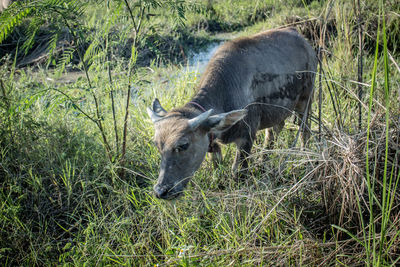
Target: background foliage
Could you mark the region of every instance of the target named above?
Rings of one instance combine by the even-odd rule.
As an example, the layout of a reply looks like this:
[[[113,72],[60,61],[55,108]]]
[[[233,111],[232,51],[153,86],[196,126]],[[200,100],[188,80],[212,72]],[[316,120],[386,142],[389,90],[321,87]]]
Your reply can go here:
[[[312,265],[394,265],[399,262],[400,204],[399,180],[400,106],[399,66],[400,6],[397,1],[324,1],[261,1],[221,0],[187,1],[178,0],[96,1],[41,0],[15,2],[0,15],[0,259],[4,265],[92,264],[158,265]],[[191,56],[208,45],[269,29],[292,25],[308,38],[319,54],[321,62],[316,83],[313,111],[312,137],[306,149],[291,147],[296,136],[296,125],[290,121],[278,140],[274,150],[267,150],[262,144],[262,132],[253,151],[250,178],[241,184],[231,178],[230,167],[235,147],[224,146],[225,162],[214,169],[207,159],[183,197],[171,202],[157,200],[151,192],[158,173],[159,155],[151,143],[152,125],[144,110],[156,96],[167,109],[184,104],[194,93],[199,74]]]

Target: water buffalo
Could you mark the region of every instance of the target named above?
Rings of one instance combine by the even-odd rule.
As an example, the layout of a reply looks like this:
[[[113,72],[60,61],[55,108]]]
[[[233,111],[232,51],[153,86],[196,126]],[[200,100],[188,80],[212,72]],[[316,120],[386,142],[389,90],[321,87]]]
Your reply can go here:
[[[213,153],[213,159],[221,159],[221,151],[218,143],[226,144],[233,142],[237,145],[237,151],[232,170],[246,169],[248,163],[246,159],[251,150],[257,130],[267,128],[266,139],[273,140],[273,133],[278,134],[284,125],[284,120],[295,111],[299,114],[300,122],[307,122],[307,116],[311,106],[317,61],[315,52],[306,40],[294,29],[289,28],[263,32],[252,36],[235,39],[224,44],[218,49],[208,64],[200,82],[195,96],[182,107],[167,112],[156,98],[147,111],[155,126],[155,143],[161,154],[161,163],[158,181],[154,188],[156,198],[173,199],[181,193],[194,173],[200,166],[207,152]],[[303,142],[307,141],[310,133],[307,123],[302,123],[303,135]]]

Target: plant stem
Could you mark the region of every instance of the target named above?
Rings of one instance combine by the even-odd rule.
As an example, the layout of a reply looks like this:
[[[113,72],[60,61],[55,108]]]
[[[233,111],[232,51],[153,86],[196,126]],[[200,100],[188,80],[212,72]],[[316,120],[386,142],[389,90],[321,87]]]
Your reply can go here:
[[[361,104],[363,92],[362,91],[362,86],[363,78],[362,80],[363,72],[363,39],[362,22],[361,13],[360,0],[357,0],[357,6],[358,26],[358,36],[359,42],[358,47],[359,45],[358,58],[358,96],[359,100],[358,105],[358,123],[359,131],[361,131],[362,127],[362,102]]]
[[[116,143],[116,147],[115,151],[116,155],[116,160],[119,156],[119,138],[117,124],[116,114],[115,109],[114,90],[113,82],[111,72],[111,51],[109,51],[108,52],[109,48],[108,44],[109,38],[107,34],[106,45],[106,51],[107,49],[108,55],[108,76],[111,90],[110,91],[110,95],[112,107],[113,120],[114,124],[114,128]]]
[[[88,69],[87,65],[78,47],[77,46],[76,50],[81,61],[82,62],[85,74],[88,81],[89,87],[95,103],[95,106],[97,119],[95,120],[91,120],[95,122],[99,129],[102,137],[104,146],[106,151],[106,153],[110,161],[112,161],[111,148],[109,144],[106,136],[105,131],[101,122],[101,119],[99,106],[99,102],[97,97],[93,90],[92,84],[89,76]],[[75,33],[73,29],[70,26],[67,20],[63,15],[62,13],[58,13],[62,16],[65,23],[67,27],[71,33],[74,39],[75,43],[79,44],[78,43],[78,38]],[[77,109],[80,110],[82,113],[82,109]],[[91,116],[86,116],[89,117]]]
[[[137,24],[136,23],[131,9],[127,0],[124,0],[134,25],[135,34],[133,43],[132,48],[132,54],[130,58],[129,64],[128,79],[128,85],[126,102],[125,113],[122,142],[122,148],[120,160],[120,165],[123,166],[125,165],[125,161],[127,138],[127,131],[129,115],[129,109],[131,93],[132,75],[134,73],[135,69],[137,50],[138,41],[138,37],[140,33],[141,25],[143,20],[145,8],[142,4],[142,1],[139,1],[140,10],[139,11],[139,20]],[[122,179],[125,175],[125,168],[121,168],[121,173]]]

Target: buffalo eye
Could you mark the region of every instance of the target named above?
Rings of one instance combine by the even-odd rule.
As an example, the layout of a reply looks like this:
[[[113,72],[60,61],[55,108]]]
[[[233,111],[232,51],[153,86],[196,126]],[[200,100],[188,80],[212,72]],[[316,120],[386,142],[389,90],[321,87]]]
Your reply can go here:
[[[180,145],[179,145],[173,150],[176,152],[181,152],[187,150],[188,146],[189,148],[189,143],[185,143]]]

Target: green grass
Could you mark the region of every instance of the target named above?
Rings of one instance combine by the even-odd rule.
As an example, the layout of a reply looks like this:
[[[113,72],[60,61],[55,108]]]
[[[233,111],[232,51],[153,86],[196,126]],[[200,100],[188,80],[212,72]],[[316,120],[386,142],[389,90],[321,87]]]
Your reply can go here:
[[[357,69],[357,39],[353,6],[345,1],[337,1],[332,7],[330,16],[336,29],[327,32],[325,57],[322,62],[323,74],[317,78],[313,110],[313,135],[306,149],[290,148],[296,136],[297,128],[290,118],[278,139],[274,150],[266,150],[262,145],[263,133],[259,133],[253,152],[248,180],[239,183],[234,180],[230,170],[235,150],[233,145],[224,146],[224,162],[216,168],[206,159],[181,198],[171,201],[158,200],[151,191],[158,175],[159,154],[152,142],[153,126],[145,110],[156,96],[167,110],[186,103],[193,94],[200,76],[197,71],[186,67],[178,47],[197,49],[215,39],[245,35],[288,24],[295,15],[310,21],[297,26],[304,33],[315,33],[318,22],[312,19],[328,11],[330,2],[260,1],[249,2],[225,0],[213,3],[214,13],[206,9],[207,1],[202,1],[200,11],[190,10],[186,12],[186,27],[177,23],[167,10],[163,10],[143,27],[146,38],[139,48],[139,65],[133,77],[126,161],[124,166],[107,158],[98,127],[81,113],[77,106],[92,116],[96,112],[92,91],[98,98],[102,123],[112,151],[117,149],[115,138],[110,90],[114,89],[117,130],[122,133],[127,89],[129,84],[127,48],[130,44],[132,26],[124,8],[114,21],[111,10],[100,4],[86,10],[83,28],[99,30],[109,24],[114,34],[109,38],[113,61],[108,62],[105,49],[92,52],[88,73],[93,86],[89,88],[85,75],[66,75],[44,65],[16,68],[19,58],[8,55],[0,68],[0,197],[0,261],[5,265],[175,265],[185,266],[206,265],[264,266],[275,265],[395,265],[399,260],[399,245],[400,224],[398,216],[400,200],[398,186],[399,176],[399,93],[397,89],[400,73],[388,56],[388,44],[393,33],[381,34],[375,55],[366,53],[364,67],[363,129],[358,130]],[[318,137],[318,95],[322,93],[322,134]],[[87,37],[89,41],[102,40],[101,31]],[[82,69],[82,65],[68,63],[66,69]],[[234,17],[229,7],[235,5],[238,11]],[[108,63],[111,67],[112,84],[108,75]],[[122,167],[127,171],[125,177],[120,176]],[[380,32],[389,31],[381,23]],[[204,29],[205,21],[214,28]],[[393,54],[394,60],[398,62],[398,54]]]

